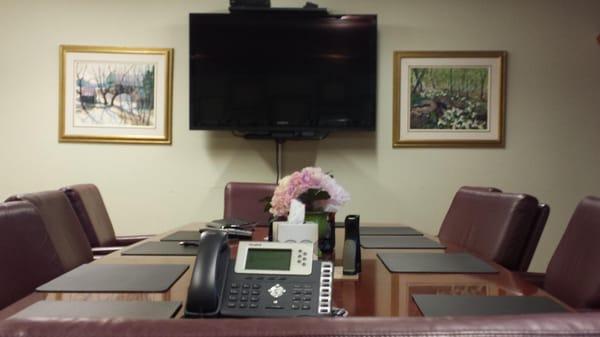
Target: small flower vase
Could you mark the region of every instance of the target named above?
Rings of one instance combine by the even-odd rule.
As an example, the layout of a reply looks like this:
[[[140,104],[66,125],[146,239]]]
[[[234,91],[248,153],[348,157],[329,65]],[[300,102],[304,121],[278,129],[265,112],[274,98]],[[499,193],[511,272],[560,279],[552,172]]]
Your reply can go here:
[[[307,211],[305,214],[305,222],[312,222],[317,223],[318,227],[318,240],[319,256],[322,256],[324,254],[329,254],[333,252],[335,244],[335,218],[334,220],[335,214],[322,211]],[[330,220],[333,219],[333,222]]]

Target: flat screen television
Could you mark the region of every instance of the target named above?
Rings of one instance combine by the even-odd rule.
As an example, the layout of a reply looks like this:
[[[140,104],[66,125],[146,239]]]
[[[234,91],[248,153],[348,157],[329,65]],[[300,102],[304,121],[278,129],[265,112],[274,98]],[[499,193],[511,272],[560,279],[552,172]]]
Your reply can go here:
[[[250,137],[321,137],[332,131],[347,130],[375,130],[376,112],[377,24],[377,15],[306,15],[274,13],[192,14],[190,16],[190,130],[232,130]]]

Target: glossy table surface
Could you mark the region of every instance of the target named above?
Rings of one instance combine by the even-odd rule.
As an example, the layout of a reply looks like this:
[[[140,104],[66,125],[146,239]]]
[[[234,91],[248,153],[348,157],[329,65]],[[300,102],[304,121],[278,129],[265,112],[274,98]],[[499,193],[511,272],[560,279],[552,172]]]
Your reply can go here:
[[[333,306],[347,310],[350,316],[417,316],[422,315],[410,296],[414,294],[440,294],[500,296],[505,295],[524,295],[545,296],[561,303],[542,290],[520,278],[519,275],[489,261],[499,272],[495,274],[447,274],[425,273],[390,273],[376,256],[376,252],[385,250],[363,250],[362,271],[358,276],[344,276],[341,271],[340,258],[336,259],[336,271],[334,275],[333,296]],[[0,320],[5,318],[40,300],[128,300],[181,301],[185,304],[195,256],[123,256],[118,251],[92,262],[107,264],[189,264],[190,268],[182,276],[167,292],[159,293],[42,293],[36,292],[0,311]],[[201,223],[192,223],[154,237],[136,244],[148,241],[158,241],[163,237],[179,230],[197,230],[205,226]],[[267,228],[256,228],[252,240],[264,240],[267,235]],[[339,246],[343,244],[343,229],[336,229],[336,253],[340,256]],[[458,248],[446,243],[448,247],[445,252],[459,252]],[[424,250],[409,249],[401,252],[423,252]],[[236,243],[232,242],[232,253],[236,252]],[[434,252],[443,253],[443,249]],[[183,315],[181,310],[178,316]]]

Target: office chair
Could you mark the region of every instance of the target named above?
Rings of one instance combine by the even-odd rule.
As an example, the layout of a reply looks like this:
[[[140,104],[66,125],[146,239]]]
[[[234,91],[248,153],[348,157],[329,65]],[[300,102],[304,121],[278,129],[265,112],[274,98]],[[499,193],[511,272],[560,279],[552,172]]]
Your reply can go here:
[[[524,251],[518,264],[516,271],[524,272],[528,270],[530,264],[546,224],[550,210],[550,206],[544,203],[539,203],[537,213],[529,234],[528,233]],[[463,186],[461,190],[485,191],[492,192],[502,192],[502,190],[495,187],[464,186]]]
[[[59,257],[47,232],[44,224],[37,210],[31,203],[23,201],[0,203],[0,309],[35,291],[35,288],[61,275],[64,271]]]
[[[600,309],[600,247],[598,243],[600,239],[600,197],[588,196],[581,201],[576,208],[558,245],[548,265],[545,275],[543,275],[543,288],[551,294],[572,307],[583,310]]]
[[[277,184],[267,183],[231,182],[225,186],[224,197],[224,218],[236,218],[256,222],[257,226],[268,226],[268,222],[270,218],[270,213],[264,211],[265,202],[261,200],[272,196]]]
[[[480,191],[495,192],[502,192],[502,190],[498,188],[490,186],[464,186],[460,187],[459,191],[462,190]]]
[[[152,235],[116,236],[112,223],[99,190],[94,184],[76,184],[59,189],[66,195],[72,206],[80,222],[95,255],[100,255],[107,254],[124,247],[148,238]]]
[[[550,210],[550,206],[544,203],[539,203],[537,209],[537,213],[532,227],[531,228],[530,232],[527,236],[526,244],[520,261],[516,270],[524,272],[528,270],[530,264],[535,252],[549,216]]]
[[[454,244],[468,251],[494,261],[511,270],[520,270],[528,241],[538,215],[538,202],[536,198],[527,194],[506,193],[479,189],[461,188],[455,195],[440,228],[438,236],[441,241]]]
[[[18,201],[24,201],[28,202],[34,206],[39,214],[50,239],[57,253],[62,267],[65,272],[85,263],[91,262],[93,259],[92,251],[84,232],[78,219],[66,196],[61,191],[46,191],[42,192],[32,193],[12,196],[7,199],[7,202]]]

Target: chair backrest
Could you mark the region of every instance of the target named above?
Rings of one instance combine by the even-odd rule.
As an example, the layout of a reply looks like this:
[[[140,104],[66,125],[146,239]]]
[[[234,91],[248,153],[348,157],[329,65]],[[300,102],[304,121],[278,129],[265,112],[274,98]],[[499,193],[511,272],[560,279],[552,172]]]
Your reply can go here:
[[[516,270],[519,271],[527,271],[528,269],[544,229],[549,215],[550,209],[549,205],[542,203],[538,204],[538,211],[529,235],[527,237],[523,254]],[[461,190],[485,191],[492,192],[502,192],[502,190],[498,188],[489,186],[490,187],[470,186],[463,186]]]
[[[533,225],[529,234],[527,238],[523,254],[517,270],[524,272],[528,270],[530,264],[536,250],[543,231],[545,227],[550,211],[550,208],[547,204],[541,203],[538,206],[538,211],[535,218]]]
[[[67,196],[82,226],[90,244],[93,247],[99,247],[112,246],[116,244],[116,237],[112,223],[99,190],[94,184],[79,184],[65,187],[61,189]]]
[[[517,270],[538,211],[538,203],[537,198],[524,194],[507,193],[468,189],[460,189],[455,195],[453,200],[440,228],[439,235],[440,240],[460,246],[466,250],[496,262],[512,270]]]
[[[36,208],[42,220],[50,238],[55,248],[60,261],[65,272],[85,263],[91,262],[93,257],[90,245],[79,221],[70,203],[65,194],[59,191],[45,191],[43,192],[31,193],[9,197],[6,201],[13,201],[20,200],[29,202]]]
[[[458,190],[467,190],[478,191],[497,192],[502,192],[502,190],[498,188],[490,186],[463,186]]]
[[[16,202],[0,203],[0,309],[33,292],[35,288],[47,282],[63,273],[61,263],[40,216],[34,206],[28,202],[16,201]]]
[[[600,309],[600,197],[589,196],[585,198],[578,204],[558,245],[549,263],[544,281],[544,288],[550,293],[574,308],[584,309]]]
[[[269,183],[230,182],[225,186],[224,197],[224,218],[237,218],[256,222],[258,226],[267,226],[270,217],[270,213],[264,211],[265,202],[260,200],[272,196],[277,184]]]

